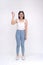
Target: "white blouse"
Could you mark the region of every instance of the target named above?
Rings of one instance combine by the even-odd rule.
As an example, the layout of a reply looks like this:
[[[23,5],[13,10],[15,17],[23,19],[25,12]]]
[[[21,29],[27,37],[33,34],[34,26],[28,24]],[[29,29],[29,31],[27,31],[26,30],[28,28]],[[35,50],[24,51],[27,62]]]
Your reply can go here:
[[[17,30],[25,30],[25,20],[21,21],[18,19],[17,22]]]

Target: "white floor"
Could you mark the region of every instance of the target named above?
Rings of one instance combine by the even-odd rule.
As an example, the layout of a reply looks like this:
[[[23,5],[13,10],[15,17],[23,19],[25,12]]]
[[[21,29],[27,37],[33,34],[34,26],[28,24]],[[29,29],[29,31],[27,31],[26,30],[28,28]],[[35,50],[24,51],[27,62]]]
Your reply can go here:
[[[15,56],[11,55],[0,55],[0,65],[27,65],[25,64],[30,65],[43,65],[43,54],[31,54],[33,55],[30,54],[29,56],[24,59],[26,60],[21,60],[21,58],[18,60],[16,60]]]

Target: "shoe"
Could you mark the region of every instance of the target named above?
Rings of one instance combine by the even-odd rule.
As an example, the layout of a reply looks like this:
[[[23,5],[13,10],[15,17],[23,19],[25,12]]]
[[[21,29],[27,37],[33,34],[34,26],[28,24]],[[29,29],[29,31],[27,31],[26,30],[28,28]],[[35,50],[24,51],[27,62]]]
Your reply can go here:
[[[25,58],[26,57],[22,56],[22,60],[25,60]]]
[[[19,56],[18,57],[17,55],[16,60],[19,60]]]

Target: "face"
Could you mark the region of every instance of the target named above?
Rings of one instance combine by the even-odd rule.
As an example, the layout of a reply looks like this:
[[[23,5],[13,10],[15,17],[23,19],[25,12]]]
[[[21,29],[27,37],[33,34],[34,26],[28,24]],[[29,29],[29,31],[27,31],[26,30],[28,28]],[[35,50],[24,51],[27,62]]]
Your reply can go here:
[[[24,17],[23,13],[20,13],[19,15],[20,19],[23,19],[23,15]]]

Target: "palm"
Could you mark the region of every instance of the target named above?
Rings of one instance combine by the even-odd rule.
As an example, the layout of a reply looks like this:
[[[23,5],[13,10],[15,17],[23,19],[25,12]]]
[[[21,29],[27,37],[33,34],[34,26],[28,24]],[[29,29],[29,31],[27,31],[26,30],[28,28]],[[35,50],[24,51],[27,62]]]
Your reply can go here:
[[[16,16],[15,15],[14,11],[13,13],[12,11],[12,17]]]

